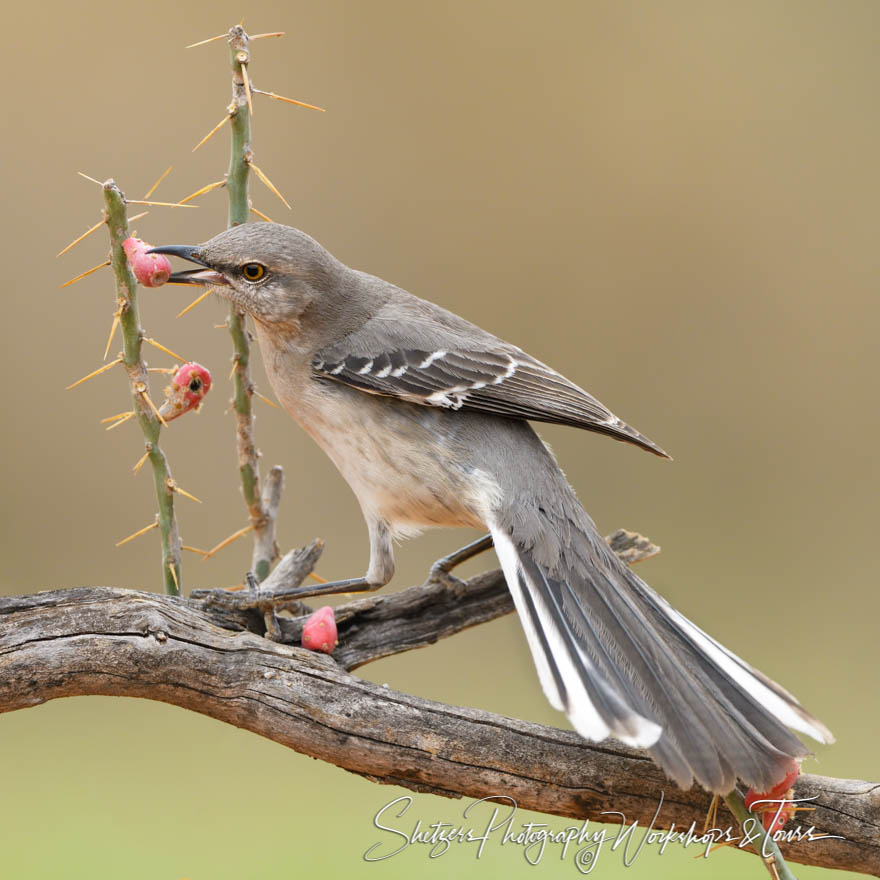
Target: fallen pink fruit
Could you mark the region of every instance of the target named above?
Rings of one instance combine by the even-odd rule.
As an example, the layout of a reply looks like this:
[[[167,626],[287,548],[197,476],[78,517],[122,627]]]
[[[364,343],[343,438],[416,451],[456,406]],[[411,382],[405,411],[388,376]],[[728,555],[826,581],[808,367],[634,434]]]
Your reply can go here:
[[[173,271],[170,262],[166,256],[161,254],[149,254],[145,252],[153,246],[137,238],[129,237],[123,243],[123,247],[133,272],[139,283],[146,287],[157,287],[165,284]]]
[[[338,644],[338,635],[334,612],[332,606],[324,606],[311,614],[304,625],[301,643],[304,648],[330,654]]]
[[[210,389],[212,383],[211,374],[207,368],[195,362],[189,362],[180,366],[174,375],[170,385],[165,388],[165,400],[158,411],[166,422],[175,419],[189,411],[199,409],[202,401]]]

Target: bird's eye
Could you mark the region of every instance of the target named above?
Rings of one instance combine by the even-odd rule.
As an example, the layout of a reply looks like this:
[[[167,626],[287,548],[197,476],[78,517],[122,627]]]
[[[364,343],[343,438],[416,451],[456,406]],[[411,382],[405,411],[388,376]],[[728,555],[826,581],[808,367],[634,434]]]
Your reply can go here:
[[[253,282],[258,281],[264,277],[266,270],[262,264],[254,262],[244,264],[241,268],[242,274],[246,280]]]
[[[202,385],[201,379],[198,377],[194,377],[189,384],[189,390],[194,393],[198,392],[201,389]]]

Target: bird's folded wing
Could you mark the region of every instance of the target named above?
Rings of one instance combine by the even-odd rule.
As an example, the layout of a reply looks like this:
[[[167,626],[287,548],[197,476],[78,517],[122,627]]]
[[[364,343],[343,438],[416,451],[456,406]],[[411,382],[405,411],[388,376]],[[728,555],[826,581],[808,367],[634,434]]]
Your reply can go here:
[[[540,361],[445,310],[412,296],[404,303],[396,302],[393,311],[386,307],[355,332],[317,354],[312,365],[317,374],[373,394],[387,395],[426,406],[476,410],[509,418],[557,423],[604,433],[639,446],[658,455],[667,456],[660,447],[615,416],[595,398]]]

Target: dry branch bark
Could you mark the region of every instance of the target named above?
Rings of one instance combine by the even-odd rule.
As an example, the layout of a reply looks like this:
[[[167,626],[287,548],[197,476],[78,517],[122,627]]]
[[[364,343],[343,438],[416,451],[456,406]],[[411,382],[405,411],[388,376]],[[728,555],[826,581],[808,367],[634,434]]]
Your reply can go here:
[[[341,647],[333,658],[263,638],[263,615],[259,611],[207,608],[192,600],[110,588],[84,588],[0,599],[0,712],[26,708],[57,697],[90,694],[136,696],[168,702],[241,727],[376,781],[450,797],[511,796],[523,808],[574,818],[607,821],[604,810],[620,811],[644,828],[652,820],[662,791],[665,801],[654,828],[702,826],[710,797],[696,788],[683,793],[670,784],[645,754],[614,743],[588,744],[576,734],[472,709],[450,706],[412,696],[362,680],[347,670],[380,656],[421,645],[509,610],[510,603],[498,572],[479,576],[462,587],[435,584],[350,602],[339,610]],[[802,824],[842,838],[784,844],[785,857],[808,864],[880,875],[880,784],[803,775],[796,788],[797,798],[817,796],[816,809]],[[302,620],[282,620],[282,637],[295,638]]]

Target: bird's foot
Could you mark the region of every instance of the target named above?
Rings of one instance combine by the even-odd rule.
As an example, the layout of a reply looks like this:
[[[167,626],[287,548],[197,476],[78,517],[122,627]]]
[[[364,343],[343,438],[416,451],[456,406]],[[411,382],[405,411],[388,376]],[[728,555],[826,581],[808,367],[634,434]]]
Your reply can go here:
[[[428,584],[439,584],[457,595],[462,593],[468,587],[465,581],[451,574],[448,568],[441,564],[442,560],[434,563],[429,571]]]
[[[466,582],[451,574],[452,569],[494,546],[491,535],[487,535],[436,561],[432,566],[429,572],[428,583],[437,583],[458,594],[467,588]]]
[[[222,589],[193,590],[190,597],[203,600],[207,606],[215,606],[240,610],[265,610],[271,608],[277,611],[295,607],[305,599],[317,596],[373,591],[381,585],[369,583],[364,577],[293,587],[273,588],[264,584],[260,586],[252,572],[247,573],[247,585],[244,590],[234,591]]]

